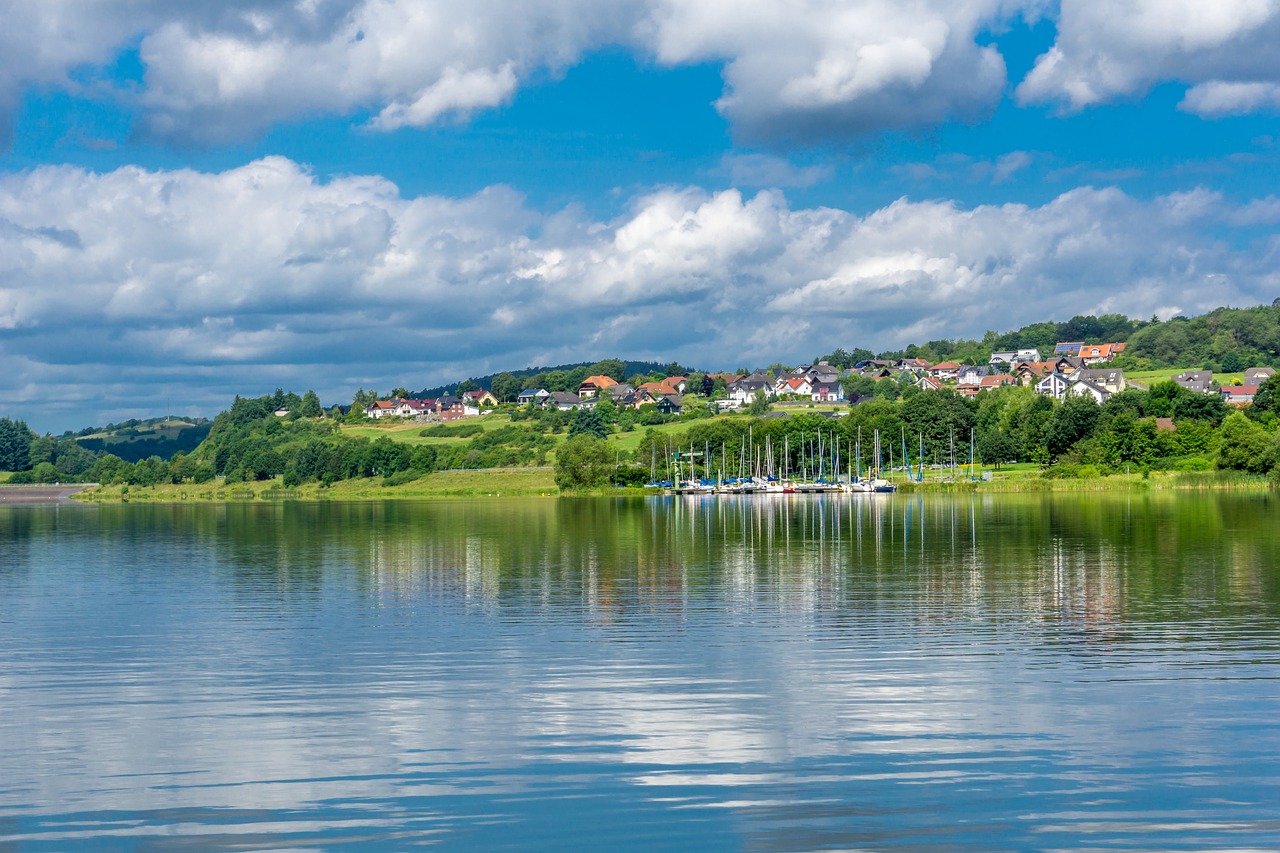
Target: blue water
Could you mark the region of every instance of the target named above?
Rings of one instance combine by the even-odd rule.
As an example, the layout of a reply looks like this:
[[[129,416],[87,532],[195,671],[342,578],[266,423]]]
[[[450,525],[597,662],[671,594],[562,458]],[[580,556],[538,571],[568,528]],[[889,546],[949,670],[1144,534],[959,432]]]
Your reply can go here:
[[[1280,849],[1280,538],[1270,497],[1166,496],[920,498],[900,497],[687,499],[0,509],[0,850],[402,850],[431,844],[449,849],[969,850]]]

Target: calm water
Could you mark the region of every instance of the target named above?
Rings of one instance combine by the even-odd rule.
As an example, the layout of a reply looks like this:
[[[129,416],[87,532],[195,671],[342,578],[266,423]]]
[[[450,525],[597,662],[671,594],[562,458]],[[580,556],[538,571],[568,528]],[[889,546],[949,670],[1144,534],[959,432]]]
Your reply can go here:
[[[1268,496],[1062,496],[692,499],[0,509],[0,850],[399,850],[432,844],[454,849],[1005,850],[1280,849],[1280,503]]]

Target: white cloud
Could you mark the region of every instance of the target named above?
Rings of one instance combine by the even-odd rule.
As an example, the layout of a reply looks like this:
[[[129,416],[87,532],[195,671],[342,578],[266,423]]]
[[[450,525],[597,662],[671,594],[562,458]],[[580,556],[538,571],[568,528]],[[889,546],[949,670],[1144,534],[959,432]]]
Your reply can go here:
[[[982,27],[1003,22],[1011,11],[998,0],[896,3],[885,0],[805,0],[784,4],[758,0],[737,3],[726,0],[659,0],[641,30],[660,62],[671,64],[724,60],[727,90],[717,105],[747,139],[811,141],[890,128],[926,126],[952,118],[970,119],[986,115],[998,100],[1006,78],[1003,59],[995,49],[977,45],[975,35]]]
[[[1273,86],[1280,82],[1280,55],[1274,48],[1280,41],[1280,4],[1272,0],[1121,0],[1105,4],[1087,0],[1062,0],[1056,44],[1041,57],[1016,92],[1023,103],[1058,103],[1070,111],[1143,93],[1158,82],[1174,80],[1193,84],[1181,108],[1201,115],[1212,116],[1278,106]]]
[[[154,414],[163,399],[183,399],[216,411],[233,393],[254,393],[280,385],[318,388],[329,399],[345,398],[358,385],[423,387],[436,381],[540,362],[621,355],[678,359],[710,367],[809,357],[837,346],[899,347],[922,336],[957,336],[1098,310],[1144,316],[1173,303],[1188,311],[1271,300],[1279,239],[1233,250],[1230,229],[1244,227],[1250,240],[1276,220],[1273,197],[1237,206],[1215,193],[1197,190],[1142,202],[1116,189],[1073,189],[1042,206],[1004,205],[965,209],[950,201],[899,201],[863,216],[832,208],[792,209],[779,191],[663,189],[635,199],[618,218],[601,222],[576,211],[540,212],[507,187],[493,187],[467,198],[406,197],[381,177],[352,176],[323,181],[285,158],[268,158],[225,172],[119,170],[100,175],[69,167],[47,167],[0,178],[0,354],[10,368],[0,380],[0,395],[25,416],[36,401],[80,422],[86,404],[117,413],[120,399]]]
[[[952,118],[978,118],[994,108],[1005,82],[1004,61],[994,48],[977,45],[976,35],[1038,5],[1037,0],[918,0],[907,5],[883,0],[797,0],[788,4],[718,0],[521,0],[476,0],[463,4],[406,0],[333,0],[301,3],[273,0],[173,4],[152,0],[60,0],[28,5],[5,0],[0,109],[11,115],[26,85],[68,86],[72,69],[108,66],[120,50],[136,43],[146,72],[138,98],[144,126],[159,137],[208,143],[235,139],[261,132],[276,122],[321,114],[372,115],[371,126],[383,130],[426,125],[507,103],[532,75],[561,72],[592,51],[618,46],[668,65],[723,61],[726,90],[717,105],[745,137],[767,140],[836,138],[888,128],[925,126]]]

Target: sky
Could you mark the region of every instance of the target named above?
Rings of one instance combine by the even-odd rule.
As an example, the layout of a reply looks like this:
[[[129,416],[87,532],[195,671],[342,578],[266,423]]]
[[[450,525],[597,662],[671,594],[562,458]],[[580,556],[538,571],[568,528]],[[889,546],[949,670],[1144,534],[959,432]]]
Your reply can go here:
[[[0,376],[0,413],[53,433],[133,417],[216,414],[235,396],[315,389],[325,403],[348,402],[356,389],[417,389],[508,369],[619,357],[724,369],[804,362],[840,347],[883,350],[1096,312],[1163,317],[1272,302],[1280,290],[1280,0],[543,0],[186,0],[0,0]]]

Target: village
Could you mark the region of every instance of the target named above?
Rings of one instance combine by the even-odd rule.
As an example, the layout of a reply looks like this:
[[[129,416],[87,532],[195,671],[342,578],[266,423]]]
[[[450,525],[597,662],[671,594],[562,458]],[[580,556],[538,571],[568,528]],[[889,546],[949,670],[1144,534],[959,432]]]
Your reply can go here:
[[[1047,359],[1036,349],[993,352],[987,365],[966,365],[949,361],[933,364],[919,358],[865,359],[844,370],[823,360],[789,369],[764,370],[748,373],[709,373],[696,388],[684,374],[633,385],[606,375],[587,376],[575,391],[552,391],[536,387],[523,389],[514,399],[500,400],[488,389],[474,389],[430,399],[389,398],[376,400],[363,409],[368,419],[401,418],[430,423],[447,423],[484,415],[504,403],[565,411],[592,409],[607,399],[617,410],[653,411],[665,416],[682,415],[691,394],[715,413],[747,409],[754,403],[790,402],[858,405],[874,396],[866,391],[871,383],[888,380],[900,390],[913,386],[922,390],[949,389],[966,398],[1005,386],[1034,387],[1035,393],[1061,401],[1071,395],[1090,396],[1099,404],[1128,388],[1145,388],[1126,379],[1125,370],[1108,365],[1125,350],[1125,343],[1058,342]],[[1242,384],[1218,384],[1209,370],[1187,370],[1170,378],[1176,384],[1197,394],[1217,394],[1228,406],[1248,406],[1261,383],[1276,372],[1270,366],[1246,369]]]

